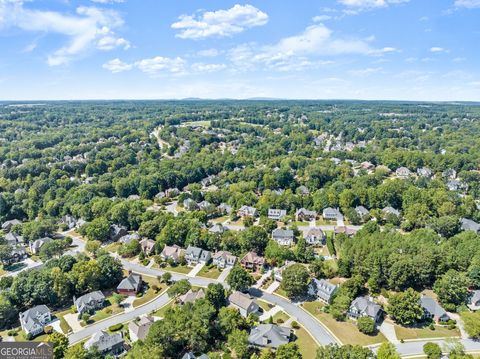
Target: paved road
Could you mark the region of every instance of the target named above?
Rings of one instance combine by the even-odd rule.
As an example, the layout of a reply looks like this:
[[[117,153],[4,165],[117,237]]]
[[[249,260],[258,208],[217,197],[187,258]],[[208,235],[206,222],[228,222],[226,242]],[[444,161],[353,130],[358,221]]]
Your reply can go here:
[[[412,356],[416,355],[423,354],[423,345],[428,342],[435,342],[440,345],[441,348],[444,349],[444,341],[440,340],[430,340],[428,341],[416,341],[401,343],[396,344],[397,349],[401,356]],[[460,341],[464,346],[467,352],[480,352],[480,341],[475,341],[471,339],[461,339]]]
[[[89,337],[98,331],[105,330],[109,327],[115,324],[120,323],[125,323],[132,320],[141,315],[147,314],[160,308],[166,305],[170,300],[166,292],[156,298],[152,301],[146,304],[139,307],[132,311],[111,317],[105,320],[92,324],[77,332],[69,335],[69,340],[71,345],[83,340]]]

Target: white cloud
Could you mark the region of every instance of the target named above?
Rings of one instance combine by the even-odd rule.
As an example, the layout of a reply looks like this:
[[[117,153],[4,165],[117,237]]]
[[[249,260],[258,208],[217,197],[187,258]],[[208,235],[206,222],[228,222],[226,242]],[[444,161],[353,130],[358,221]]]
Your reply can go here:
[[[111,60],[101,66],[104,68],[112,72],[113,73],[117,73],[131,70],[133,67],[133,65],[122,62],[120,59],[116,58],[116,59]]]
[[[193,63],[191,67],[194,72],[203,72],[201,73],[207,72],[207,73],[219,71],[225,69],[227,66],[224,64],[213,64],[197,63]]]
[[[93,2],[103,4],[111,4],[118,3],[122,3],[126,0],[90,0]]]
[[[448,50],[444,48],[440,47],[431,47],[430,50],[430,52],[435,53],[439,53],[448,52]]]
[[[215,57],[219,55],[220,53],[221,52],[216,49],[212,48],[211,49],[207,49],[198,51],[197,54],[198,56],[205,57]]]
[[[179,17],[179,21],[172,24],[171,27],[181,31],[175,36],[185,39],[204,39],[210,37],[225,37],[242,32],[249,28],[264,25],[268,22],[268,15],[251,5],[241,5],[237,4],[227,10],[221,10],[205,12],[198,16],[192,15],[183,15]]]
[[[332,16],[328,15],[319,15],[312,18],[313,23],[314,22],[321,22],[326,21],[332,19]]]
[[[383,70],[383,68],[381,67],[370,68],[372,67],[368,68],[355,70],[351,70],[348,72],[352,75],[360,77],[365,77],[375,73],[377,73]]]
[[[455,5],[456,7],[473,8],[480,8],[480,0],[457,0],[455,1]]]
[[[152,76],[156,76],[162,74],[185,74],[185,67],[186,63],[183,59],[179,57],[172,58],[166,57],[158,56],[151,58],[145,59],[138,61],[134,64],[139,70]]]
[[[48,56],[48,64],[52,66],[63,65],[92,48],[108,50],[118,47],[128,48],[130,44],[127,40],[117,37],[113,30],[123,25],[123,21],[116,11],[83,6],[78,7],[74,15],[52,11],[31,9],[24,6],[24,2],[20,0],[0,0],[0,25],[7,27],[16,27],[25,31],[44,33],[54,33],[62,35],[68,38],[68,43],[55,51]]]
[[[409,0],[336,0],[339,2],[344,5],[348,7],[362,9],[385,7],[389,5],[409,2]]]

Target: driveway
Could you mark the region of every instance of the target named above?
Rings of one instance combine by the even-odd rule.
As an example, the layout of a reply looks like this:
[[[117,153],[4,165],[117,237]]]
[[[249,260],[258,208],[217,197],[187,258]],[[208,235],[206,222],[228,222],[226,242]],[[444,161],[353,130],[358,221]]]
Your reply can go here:
[[[64,315],[64,318],[68,325],[72,328],[72,332],[75,333],[80,331],[85,327],[82,327],[78,318],[78,313],[70,313]]]
[[[35,268],[39,268],[44,265],[43,264],[40,260],[39,262],[34,261],[30,258],[26,258],[25,260],[16,264],[16,265],[23,264],[23,266],[18,270],[10,272],[6,272],[8,273],[4,275],[6,276],[10,276],[14,277],[18,275],[20,273],[27,270]]]
[[[232,268],[233,267],[229,267],[224,269],[223,269],[220,275],[217,279],[218,281],[224,283],[229,274]]]
[[[195,265],[195,267],[186,275],[189,277],[195,277],[201,270],[205,265],[206,264],[202,262]]]

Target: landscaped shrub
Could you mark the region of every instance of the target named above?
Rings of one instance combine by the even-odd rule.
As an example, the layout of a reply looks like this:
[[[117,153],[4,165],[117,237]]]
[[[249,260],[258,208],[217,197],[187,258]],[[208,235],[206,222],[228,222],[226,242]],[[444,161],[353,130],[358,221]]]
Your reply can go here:
[[[372,318],[368,317],[359,317],[357,321],[357,327],[359,331],[365,334],[370,335],[374,334],[376,330],[375,326],[375,322]]]
[[[123,328],[123,324],[122,323],[118,323],[114,325],[113,325],[108,328],[109,330],[109,331],[113,332],[121,330]]]
[[[284,320],[282,318],[278,318],[276,322],[279,324],[285,323],[284,322]]]
[[[49,325],[48,325],[44,327],[44,330],[45,334],[49,334],[53,333],[53,327]]]
[[[292,324],[292,328],[297,329],[301,328],[300,327],[299,323],[295,321],[292,321],[291,326]]]

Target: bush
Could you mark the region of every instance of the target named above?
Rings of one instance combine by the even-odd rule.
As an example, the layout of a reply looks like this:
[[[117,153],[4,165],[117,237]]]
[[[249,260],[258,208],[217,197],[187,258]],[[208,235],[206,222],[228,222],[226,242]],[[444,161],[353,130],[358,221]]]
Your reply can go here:
[[[295,321],[292,321],[291,326],[292,324],[292,328],[297,329],[301,328],[300,327],[299,323]]]
[[[49,334],[53,333],[53,327],[50,325],[48,325],[44,327],[44,330],[45,334]]]
[[[112,309],[110,308],[105,308],[105,313],[107,314],[111,314],[112,313]]]
[[[109,330],[109,331],[113,332],[121,330],[123,328],[123,324],[122,323],[118,323],[114,325],[113,325],[108,328]]]
[[[32,340],[33,339],[33,335],[31,333],[27,333],[25,336],[26,340]]]
[[[9,330],[7,333],[8,336],[17,336],[18,334],[17,330]]]
[[[435,343],[429,342],[423,346],[423,350],[425,354],[426,354],[428,359],[440,359],[442,356],[442,351],[439,345]]]
[[[284,322],[284,320],[282,318],[278,318],[276,322],[279,324],[285,323]]]
[[[434,331],[436,329],[434,324],[432,322],[429,326],[429,329]]]
[[[371,335],[375,333],[376,329],[375,326],[375,322],[372,318],[368,317],[359,317],[357,321],[357,327],[359,331],[367,335]]]

